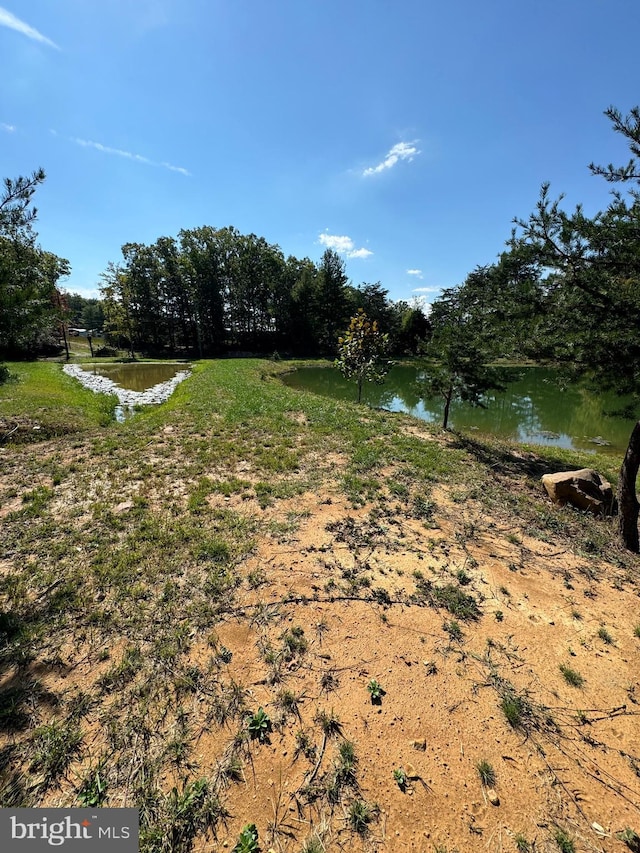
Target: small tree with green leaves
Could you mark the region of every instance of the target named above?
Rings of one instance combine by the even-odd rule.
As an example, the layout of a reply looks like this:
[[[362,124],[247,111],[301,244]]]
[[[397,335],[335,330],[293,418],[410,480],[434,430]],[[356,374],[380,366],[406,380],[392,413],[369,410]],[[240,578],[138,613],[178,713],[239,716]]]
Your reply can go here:
[[[502,390],[504,386],[501,371],[487,364],[496,354],[496,339],[488,334],[481,299],[477,298],[476,290],[469,285],[469,278],[485,276],[485,271],[481,269],[471,275],[464,285],[446,290],[433,305],[430,317],[432,332],[429,342],[421,348],[426,358],[418,386],[423,397],[441,396],[444,402],[442,428],[447,429],[451,404],[457,399],[483,408],[483,394],[492,389]]]
[[[365,381],[381,384],[392,365],[386,358],[389,346],[389,335],[381,332],[376,320],[371,321],[361,308],[351,319],[349,327],[339,340],[338,355],[335,365],[347,379],[355,379],[358,387],[358,402],[361,402],[363,385]]]

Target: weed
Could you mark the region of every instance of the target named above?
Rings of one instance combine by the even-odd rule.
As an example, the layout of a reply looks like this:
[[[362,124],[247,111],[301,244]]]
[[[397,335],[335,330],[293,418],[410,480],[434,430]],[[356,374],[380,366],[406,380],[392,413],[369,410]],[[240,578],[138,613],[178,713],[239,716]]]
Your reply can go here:
[[[72,761],[80,754],[83,737],[78,727],[74,724],[54,722],[36,729],[33,739],[33,756],[30,767],[30,771],[41,771],[43,778],[43,784],[46,789],[54,782],[64,775]]]
[[[614,641],[612,636],[604,626],[598,630],[598,636],[605,644],[609,645],[613,645]]]
[[[370,823],[379,815],[379,807],[375,804],[370,804],[365,801],[359,800],[355,800],[349,808],[348,815],[348,821],[352,830],[363,836],[368,834]]]
[[[623,831],[616,833],[616,837],[621,841],[625,843],[628,848],[634,853],[640,853],[640,836],[631,828],[627,827]]]
[[[296,745],[294,754],[294,758],[298,758],[298,755],[303,754],[310,762],[315,761],[317,752],[316,746],[314,745],[308,732],[300,729],[296,734]]]
[[[482,784],[487,787],[493,788],[496,783],[496,774],[494,769],[490,763],[484,759],[479,761],[476,767],[481,780]]]
[[[320,681],[322,691],[328,696],[329,693],[337,690],[339,686],[339,679],[335,671],[336,670],[328,670],[323,672]]]
[[[458,582],[461,586],[465,586],[471,583],[471,576],[461,567],[456,573],[456,577]]]
[[[481,614],[476,600],[470,595],[466,593],[454,584],[448,584],[442,587],[435,587],[430,580],[418,580],[417,587],[418,595],[423,598],[432,606],[445,609],[452,615],[463,620],[477,620]]]
[[[569,685],[580,688],[584,685],[585,681],[583,676],[575,670],[565,664],[561,664],[559,668],[565,680]]]
[[[510,726],[515,729],[522,729],[526,710],[524,700],[518,695],[512,694],[503,696],[500,706]]]
[[[213,696],[211,702],[211,707],[209,713],[209,719],[214,719],[218,724],[222,725],[227,723],[231,720],[241,717],[246,709],[247,690],[232,680],[229,685],[223,686],[220,691]]]
[[[298,709],[299,698],[293,691],[286,689],[281,689],[276,696],[276,705],[282,712],[285,716],[289,714],[298,715],[299,717],[299,707]]]
[[[634,629],[634,635],[636,638],[640,638],[640,624],[637,624]]]
[[[283,657],[285,661],[289,662],[305,653],[308,648],[308,643],[304,635],[304,629],[299,626],[295,626],[285,632],[281,637],[283,645]]]
[[[326,849],[320,837],[316,832],[313,836],[305,841],[301,849],[300,853],[325,853]]]
[[[556,827],[553,834],[554,839],[561,853],[575,853],[575,847],[574,842],[570,835],[566,831],[559,827]]]
[[[246,824],[242,830],[239,836],[236,844],[232,850],[232,853],[260,853],[260,850],[258,840],[258,832],[255,824]]]
[[[220,788],[226,788],[233,782],[241,782],[244,778],[242,761],[232,751],[226,755],[218,762],[216,770],[217,784]]]
[[[524,834],[518,833],[514,837],[514,839],[518,853],[531,853],[531,845]]]
[[[462,629],[459,623],[455,620],[452,620],[443,624],[443,628],[449,636],[452,641],[460,642],[463,638],[463,634]]]
[[[103,692],[112,691],[116,688],[121,688],[126,684],[132,680],[142,667],[143,662],[142,652],[138,646],[131,646],[125,650],[121,662],[115,665],[102,676],[97,682],[98,686]]]
[[[404,768],[400,767],[393,770],[393,777],[401,791],[404,793],[407,787],[408,781]]]
[[[382,702],[382,697],[387,693],[384,689],[375,679],[371,679],[367,685],[367,689],[370,694],[372,704],[380,705]]]
[[[318,712],[313,720],[319,725],[323,732],[328,737],[335,737],[342,734],[342,727],[338,717],[337,717],[332,709],[330,713],[324,710]]]
[[[258,711],[253,714],[248,718],[247,729],[252,740],[257,738],[261,743],[266,740],[270,731],[272,726],[270,718],[263,708],[259,707]]]
[[[263,567],[258,567],[247,574],[247,582],[251,590],[252,589],[256,589],[267,583],[267,576]]]
[[[499,610],[495,612],[495,618],[497,622],[502,622],[504,618],[504,614],[503,611]]]
[[[106,798],[107,784],[105,777],[105,764],[103,760],[96,768],[91,770],[84,780],[77,793],[78,800],[82,807],[93,808],[102,806]]]
[[[223,664],[228,664],[231,662],[233,655],[232,651],[223,645],[219,645],[217,649],[217,655],[216,659]]]

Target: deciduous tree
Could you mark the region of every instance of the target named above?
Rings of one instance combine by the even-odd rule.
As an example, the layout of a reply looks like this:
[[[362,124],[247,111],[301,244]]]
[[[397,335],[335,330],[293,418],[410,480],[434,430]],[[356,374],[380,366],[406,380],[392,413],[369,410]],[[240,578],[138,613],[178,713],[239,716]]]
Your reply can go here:
[[[338,357],[334,363],[346,378],[356,380],[358,392],[357,401],[361,402],[363,383],[367,381],[382,383],[391,366],[391,362],[386,359],[389,341],[389,335],[380,331],[377,320],[370,320],[361,308],[356,315],[352,317],[348,329],[338,341]]]

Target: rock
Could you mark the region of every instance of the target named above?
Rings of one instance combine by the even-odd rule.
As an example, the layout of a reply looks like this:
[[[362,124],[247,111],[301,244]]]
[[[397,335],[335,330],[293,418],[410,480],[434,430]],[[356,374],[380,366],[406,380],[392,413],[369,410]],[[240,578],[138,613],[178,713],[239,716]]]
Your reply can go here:
[[[419,774],[414,766],[410,763],[406,763],[404,767],[406,778],[412,780],[418,779],[420,778]]]
[[[486,794],[488,799],[491,804],[495,806],[499,806],[500,802],[499,798],[496,792],[493,788],[486,788]]]
[[[413,749],[421,751],[426,751],[426,738],[421,739],[410,740],[410,745]]]
[[[615,508],[613,491],[611,485],[602,476],[592,469],[581,469],[574,471],[560,472],[553,474],[545,474],[541,479],[546,492],[553,501],[562,506],[568,503],[578,508],[587,510],[596,515],[608,515],[613,514]]]

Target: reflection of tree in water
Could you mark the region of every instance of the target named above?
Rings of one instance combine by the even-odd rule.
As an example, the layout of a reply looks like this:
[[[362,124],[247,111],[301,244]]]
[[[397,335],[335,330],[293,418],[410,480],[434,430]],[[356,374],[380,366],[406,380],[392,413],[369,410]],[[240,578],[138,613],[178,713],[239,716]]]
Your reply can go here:
[[[455,401],[451,408],[451,423],[454,429],[477,429],[482,432],[497,434],[518,441],[594,450],[598,446],[589,440],[600,436],[609,443],[613,452],[624,451],[628,442],[629,420],[604,414],[622,408],[624,402],[612,395],[596,394],[575,384],[563,385],[555,372],[546,368],[532,367],[514,369],[506,391],[501,393],[490,392],[486,397],[486,410]],[[430,422],[441,423],[443,404],[440,399],[421,400],[417,388],[420,371],[414,367],[395,366],[382,386],[369,385],[363,392],[363,399],[368,405],[395,411],[403,411]],[[353,387],[336,370],[324,368],[306,368],[287,376],[288,384],[331,397],[353,401]]]

